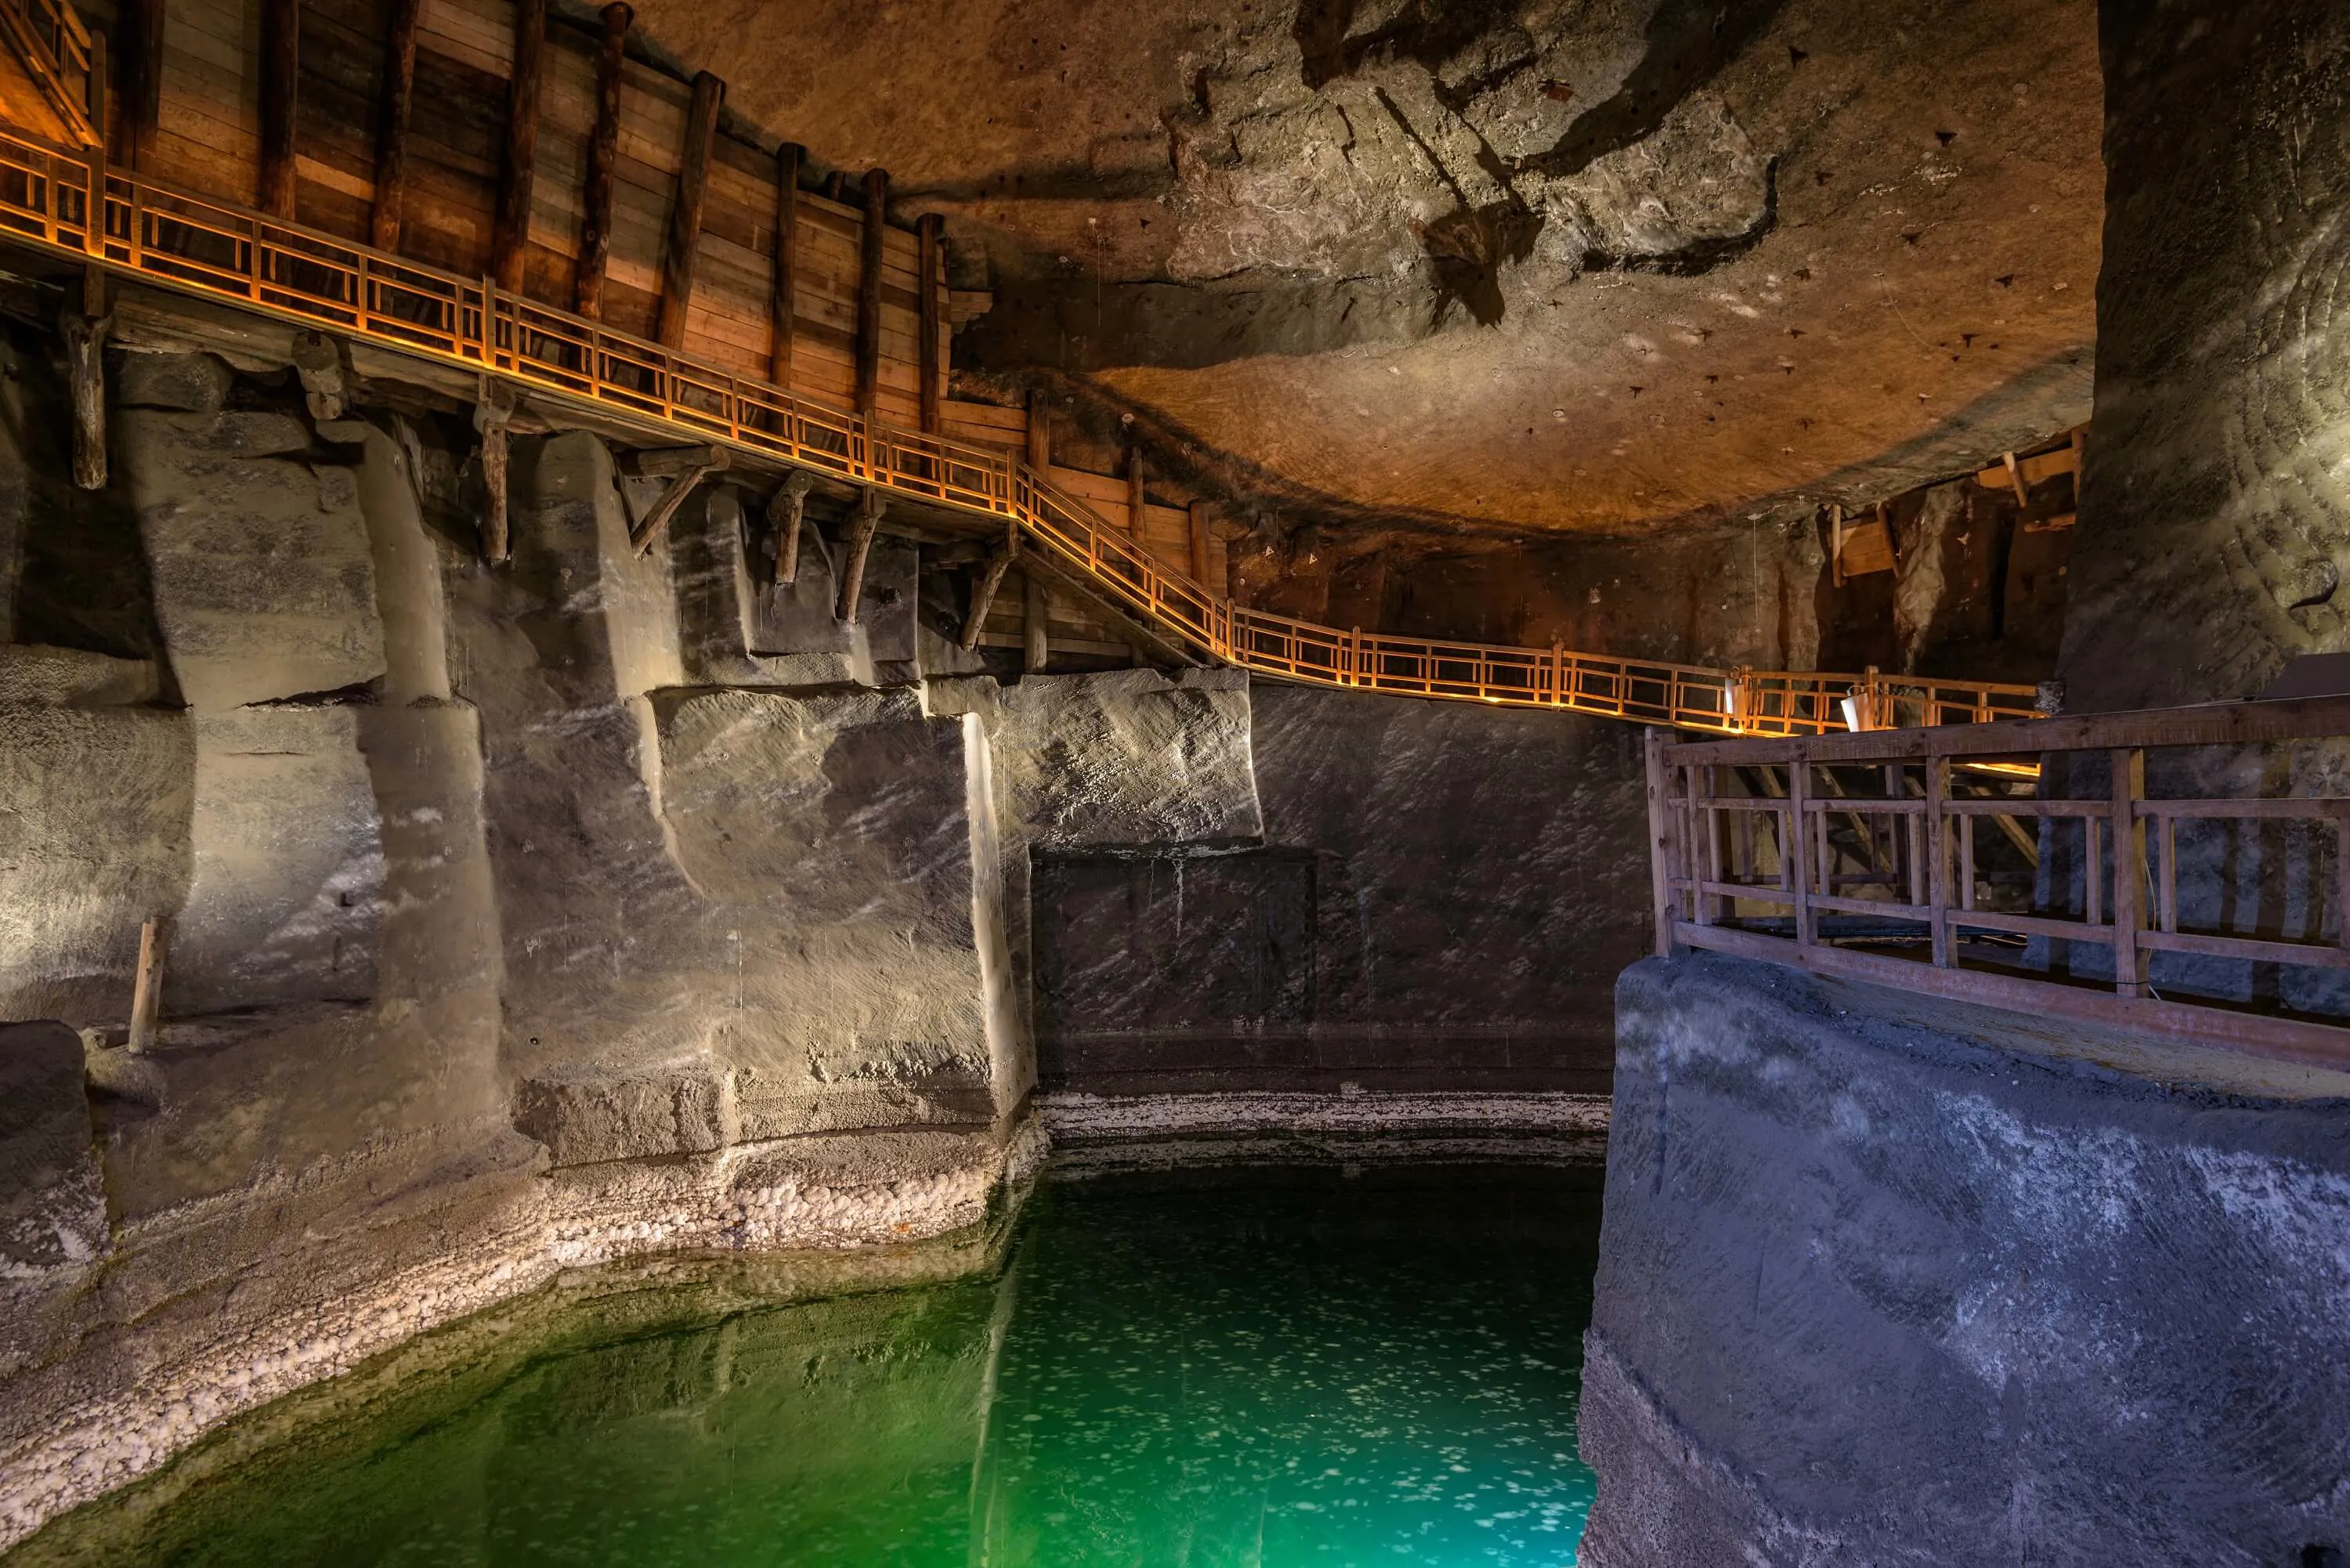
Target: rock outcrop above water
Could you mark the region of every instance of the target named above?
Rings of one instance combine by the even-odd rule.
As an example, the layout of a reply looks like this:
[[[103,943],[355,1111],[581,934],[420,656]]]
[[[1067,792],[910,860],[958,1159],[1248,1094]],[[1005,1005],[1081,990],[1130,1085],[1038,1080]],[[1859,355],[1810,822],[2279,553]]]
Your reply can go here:
[[[1599,1568],[1731,1563],[2327,1563],[2350,1548],[2350,1073],[2281,1066],[1805,978],[1777,967],[1696,956],[1638,963],[1622,980],[1605,1226],[1581,1423],[1600,1490],[1580,1559]]]

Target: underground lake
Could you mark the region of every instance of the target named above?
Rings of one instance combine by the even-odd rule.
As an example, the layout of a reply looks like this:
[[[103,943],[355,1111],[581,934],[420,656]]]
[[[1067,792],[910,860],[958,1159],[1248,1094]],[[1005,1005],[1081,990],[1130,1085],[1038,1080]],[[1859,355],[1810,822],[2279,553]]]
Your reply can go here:
[[[150,1564],[995,1564],[1571,1563],[1594,1489],[1577,1452],[1577,1395],[1600,1220],[1596,1169],[1371,1167],[1206,1171],[1045,1181],[991,1237],[903,1250],[895,1274],[837,1259],[790,1267],[674,1260],[539,1292],[235,1422],[149,1480],[58,1520],[5,1562]]]

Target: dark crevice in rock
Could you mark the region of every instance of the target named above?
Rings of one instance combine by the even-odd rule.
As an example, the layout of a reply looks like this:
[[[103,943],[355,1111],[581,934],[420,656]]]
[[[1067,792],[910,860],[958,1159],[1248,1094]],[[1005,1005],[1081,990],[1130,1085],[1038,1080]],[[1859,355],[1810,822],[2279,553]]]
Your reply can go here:
[[[1421,0],[1385,25],[1355,37],[1349,36],[1357,8],[1355,0],[1300,0],[1291,30],[1301,49],[1301,79],[1311,91],[1355,73],[1369,59],[1384,55],[1412,60],[1434,71],[1491,29],[1514,20],[1514,6],[1504,0],[1469,0],[1457,4]]]
[[[1655,132],[1673,109],[1690,94],[1703,88],[1774,19],[1785,0],[1666,0],[1651,17],[1647,29],[1648,50],[1617,91],[1580,116],[1553,148],[1522,161],[1525,171],[1563,178],[1579,173],[1602,157],[1636,144]]]
[[[1522,262],[1530,254],[1544,222],[1513,192],[1502,200],[1475,206],[1415,125],[1383,88],[1376,91],[1377,99],[1455,196],[1455,208],[1418,229],[1434,271],[1438,289],[1430,319],[1431,331],[1443,324],[1455,302],[1462,306],[1481,327],[1498,326],[1505,311],[1498,275],[1503,264]],[[1481,161],[1491,160],[1490,172],[1503,180],[1499,161],[1481,140]]]
[[[1586,250],[1580,267],[1584,272],[1639,272],[1678,276],[1700,276],[1748,253],[1774,230],[1778,213],[1775,159],[1764,168],[1764,200],[1761,213],[1748,228],[1734,234],[1700,237],[1667,254],[1618,255],[1596,248]]]

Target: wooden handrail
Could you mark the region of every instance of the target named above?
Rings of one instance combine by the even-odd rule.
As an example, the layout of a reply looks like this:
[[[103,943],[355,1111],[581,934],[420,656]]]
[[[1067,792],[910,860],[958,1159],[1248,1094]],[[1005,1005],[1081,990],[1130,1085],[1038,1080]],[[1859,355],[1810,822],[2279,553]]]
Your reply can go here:
[[[2144,761],[2149,749],[2216,747],[2350,737],[2350,696],[1804,738],[1678,742],[1652,729],[1647,763],[1657,951],[1699,947],[1956,1000],[2181,1037],[2294,1061],[2350,1066],[2350,1020],[2258,1012],[2167,983],[2152,961],[2166,953],[2309,971],[2350,971],[2350,798],[2149,798]],[[2334,913],[2333,939],[2192,927],[2195,891],[2178,848],[2182,820],[2259,832],[2262,825],[2300,823],[2335,840],[2331,862],[2308,846],[2305,929],[2315,931],[2320,908]],[[1992,908],[1974,832],[1980,821],[2004,823],[2037,872],[2039,857],[2060,846],[2081,879],[2055,893],[2065,908]],[[2103,950],[2105,979],[2071,981],[2069,955],[2033,969],[2002,961],[1968,934]],[[2107,784],[2093,797],[2052,799],[2044,792],[2044,759],[2071,753],[2103,756]],[[1855,794],[1835,770],[1877,792]],[[1993,757],[2011,776],[1979,772]],[[2027,817],[2038,826],[2033,838],[2013,825]],[[1863,924],[1832,929],[1836,915]]]
[[[179,291],[519,384],[544,400],[601,410],[702,442],[1014,525],[1055,564],[1082,574],[1105,597],[1205,655],[1276,679],[1395,694],[1564,711],[1726,734],[1804,735],[1892,725],[1970,723],[2033,717],[2035,689],[2003,683],[1710,668],[1609,655],[1352,632],[1242,607],[1156,562],[1125,530],[1110,528],[1013,453],[903,431],[498,288],[492,278],[459,275],[58,149],[16,130],[0,129],[0,234]]]

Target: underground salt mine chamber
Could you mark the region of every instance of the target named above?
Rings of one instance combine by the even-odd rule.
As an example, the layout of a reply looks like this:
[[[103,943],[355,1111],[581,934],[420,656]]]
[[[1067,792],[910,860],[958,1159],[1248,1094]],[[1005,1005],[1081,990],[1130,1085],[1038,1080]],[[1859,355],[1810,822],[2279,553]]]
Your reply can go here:
[[[20,1565],[1439,1565],[2344,1568],[2350,1545],[2350,492],[2339,435],[2350,415],[2350,13],[2330,0],[1491,0],[594,6],[542,0],[0,0],[0,1563]]]

